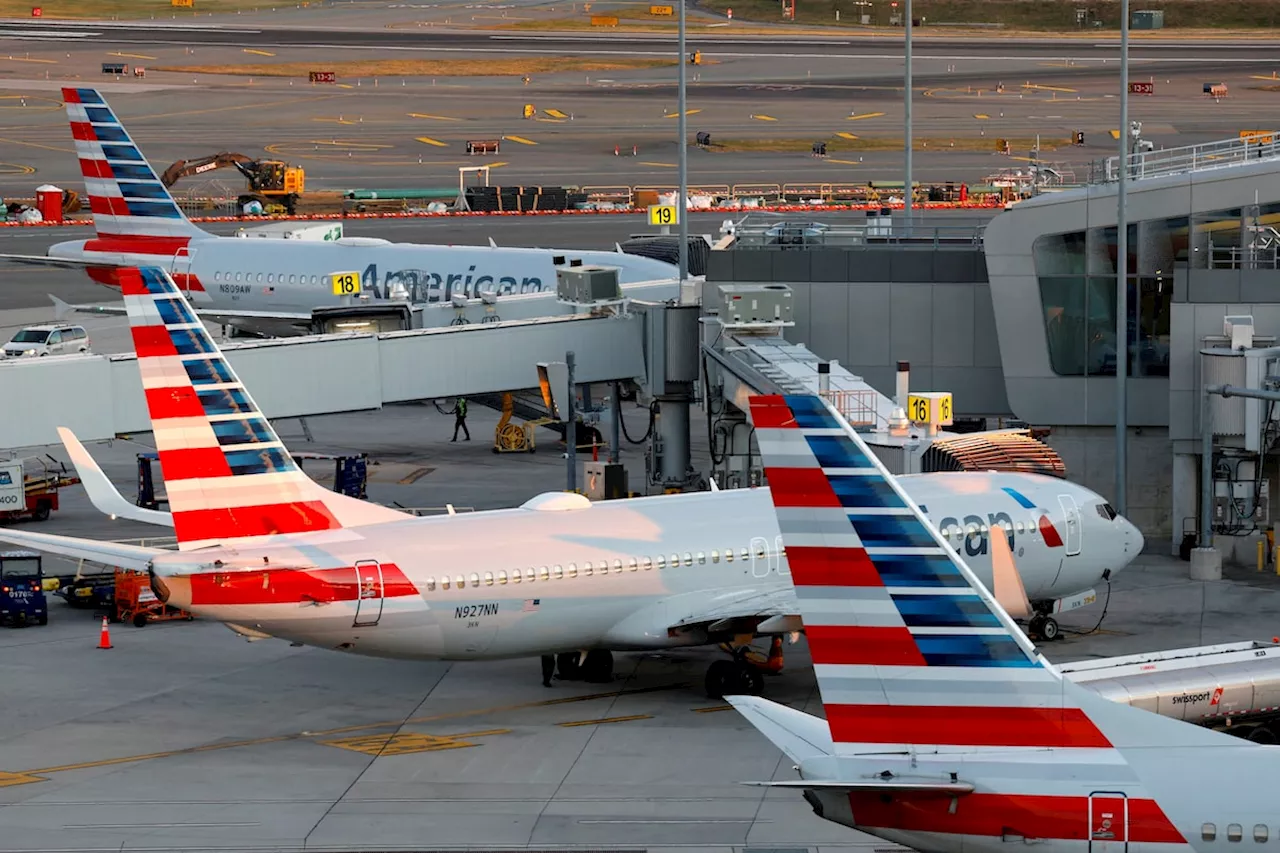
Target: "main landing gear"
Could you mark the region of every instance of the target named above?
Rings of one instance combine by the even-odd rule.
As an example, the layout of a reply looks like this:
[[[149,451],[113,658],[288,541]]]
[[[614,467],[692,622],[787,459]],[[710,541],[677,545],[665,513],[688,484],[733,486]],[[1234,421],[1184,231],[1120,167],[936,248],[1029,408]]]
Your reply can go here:
[[[776,673],[781,671],[783,663],[781,636],[776,636],[772,639],[768,657],[763,656],[747,645],[735,647],[725,643],[721,648],[732,656],[731,660],[717,660],[710,665],[705,676],[705,687],[707,695],[712,698],[722,698],[727,695],[760,695],[763,690],[763,676],[765,672]]]
[[[613,679],[613,656],[608,650],[590,650],[585,652],[568,652],[557,655],[558,678],[567,681],[584,681],[588,683],[610,683]]]
[[[1051,642],[1060,638],[1061,634],[1060,626],[1054,617],[1043,611],[1037,611],[1035,615],[1030,619],[1028,629],[1033,638],[1047,642]]]

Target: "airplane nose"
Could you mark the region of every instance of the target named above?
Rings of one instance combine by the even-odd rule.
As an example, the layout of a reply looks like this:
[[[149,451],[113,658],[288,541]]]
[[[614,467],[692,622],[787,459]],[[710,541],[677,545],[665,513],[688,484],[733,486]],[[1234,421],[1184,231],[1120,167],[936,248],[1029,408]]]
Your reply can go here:
[[[1125,518],[1121,517],[1119,520],[1123,522],[1126,555],[1130,559],[1136,558],[1143,550],[1145,545],[1145,540],[1143,535],[1137,527]]]

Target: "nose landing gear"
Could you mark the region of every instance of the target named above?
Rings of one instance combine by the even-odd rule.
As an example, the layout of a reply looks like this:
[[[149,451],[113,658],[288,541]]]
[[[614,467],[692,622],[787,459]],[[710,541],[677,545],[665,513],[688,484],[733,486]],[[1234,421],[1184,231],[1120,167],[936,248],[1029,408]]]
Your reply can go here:
[[[1031,634],[1034,638],[1047,642],[1051,642],[1060,638],[1061,634],[1060,626],[1054,617],[1044,613],[1038,613],[1030,619],[1028,627]]]
[[[608,650],[591,650],[584,652],[571,652],[558,654],[556,659],[559,679],[574,681],[580,680],[590,683],[610,683],[613,679],[613,656]]]

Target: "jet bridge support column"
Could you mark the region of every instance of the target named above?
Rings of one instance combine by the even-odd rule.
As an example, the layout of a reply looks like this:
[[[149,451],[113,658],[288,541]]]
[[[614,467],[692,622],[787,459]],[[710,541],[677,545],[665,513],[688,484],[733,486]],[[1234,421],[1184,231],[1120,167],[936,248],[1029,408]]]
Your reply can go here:
[[[699,374],[699,350],[698,325],[700,305],[647,304],[642,306],[646,317],[646,379],[645,394],[657,407],[646,463],[648,491],[688,490],[698,481],[698,473],[693,469],[690,448],[690,409],[695,397],[695,387]]]

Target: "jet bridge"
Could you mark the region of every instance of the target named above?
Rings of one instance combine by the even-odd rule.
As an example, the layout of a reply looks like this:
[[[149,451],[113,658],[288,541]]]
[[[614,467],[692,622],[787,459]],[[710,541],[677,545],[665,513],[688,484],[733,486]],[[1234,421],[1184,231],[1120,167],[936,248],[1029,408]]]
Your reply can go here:
[[[938,429],[937,400],[945,396],[950,407],[950,396],[910,390],[909,364],[899,361],[894,396],[887,396],[834,361],[825,361],[802,344],[788,342],[783,335],[791,324],[790,287],[771,285],[721,285],[703,290],[704,310],[701,351],[706,377],[706,408],[714,479],[722,489],[761,485],[763,476],[759,455],[751,448],[752,428],[746,420],[747,398],[754,394],[817,394],[829,400],[854,427],[889,470],[897,475],[966,468],[968,460],[977,460],[983,470],[1032,470],[1062,476],[1062,462],[1049,447],[1031,438],[1026,430],[1002,430],[967,434],[961,453],[954,446],[963,436]],[[931,401],[928,417],[907,417],[922,397]]]
[[[295,417],[380,408],[386,404],[523,389],[537,385],[536,362],[562,360],[567,349],[578,353],[577,381],[587,383],[640,379],[645,375],[642,316],[620,311],[376,333],[343,333],[224,344],[227,357],[268,418]],[[13,448],[57,444],[56,426],[70,427],[83,441],[100,440],[151,429],[135,355],[77,355],[0,360],[0,389],[15,415],[0,419],[0,447]]]

